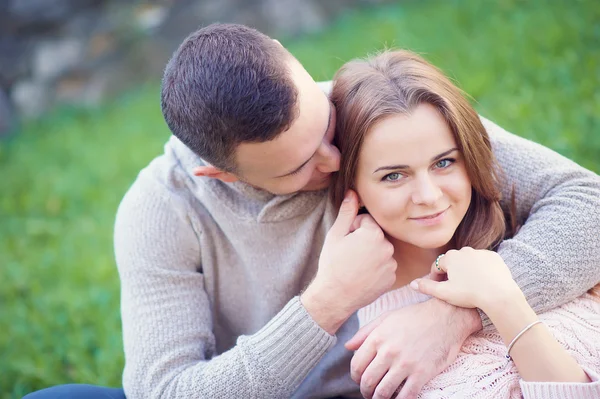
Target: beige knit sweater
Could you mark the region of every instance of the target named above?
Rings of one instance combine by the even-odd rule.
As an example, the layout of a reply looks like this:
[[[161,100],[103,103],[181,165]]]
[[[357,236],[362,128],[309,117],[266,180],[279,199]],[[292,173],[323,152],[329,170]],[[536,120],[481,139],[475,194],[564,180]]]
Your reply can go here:
[[[191,169],[203,162],[173,137],[165,146],[165,152],[141,172],[120,205],[115,225],[115,251],[122,287],[122,319],[126,364],[122,380],[127,398],[258,398],[359,397],[358,388],[349,377],[350,354],[342,345],[357,329],[357,318],[352,316],[335,337],[329,335],[310,318],[297,297],[313,276],[324,237],[335,216],[325,191],[282,196],[274,196],[239,183],[231,184],[192,176]],[[505,197],[515,182],[519,217],[530,216],[517,235],[500,246],[499,251],[534,309],[539,312],[572,300],[600,281],[600,241],[598,231],[600,224],[600,178],[548,149],[510,134],[484,120],[491,136],[494,151],[509,180],[503,190]]]

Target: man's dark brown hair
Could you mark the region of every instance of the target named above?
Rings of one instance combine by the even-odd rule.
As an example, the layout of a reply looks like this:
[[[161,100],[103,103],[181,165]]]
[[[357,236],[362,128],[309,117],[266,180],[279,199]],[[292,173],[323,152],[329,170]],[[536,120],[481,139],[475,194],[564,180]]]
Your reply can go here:
[[[204,160],[216,167],[229,172],[236,172],[235,149],[241,142],[261,142],[270,141],[289,128],[297,115],[297,90],[292,81],[286,62],[293,57],[278,43],[254,29],[242,25],[230,24],[212,24],[193,33],[184,40],[167,65],[163,77],[161,93],[161,108],[166,122],[173,134]]]

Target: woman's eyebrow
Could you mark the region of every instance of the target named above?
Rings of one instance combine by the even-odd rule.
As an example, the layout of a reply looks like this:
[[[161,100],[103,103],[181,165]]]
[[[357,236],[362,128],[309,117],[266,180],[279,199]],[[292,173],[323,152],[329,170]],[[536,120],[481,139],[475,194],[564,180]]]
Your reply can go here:
[[[408,169],[410,167],[407,165],[391,165],[387,166],[383,166],[376,169],[373,173],[373,174],[379,171],[386,170]],[[448,150],[433,157],[430,162],[433,162],[448,155],[453,152],[460,150],[456,147],[453,148]]]
[[[431,159],[431,162],[435,161],[446,156],[455,151],[459,151],[460,150],[456,147],[453,148],[438,155],[437,155]]]

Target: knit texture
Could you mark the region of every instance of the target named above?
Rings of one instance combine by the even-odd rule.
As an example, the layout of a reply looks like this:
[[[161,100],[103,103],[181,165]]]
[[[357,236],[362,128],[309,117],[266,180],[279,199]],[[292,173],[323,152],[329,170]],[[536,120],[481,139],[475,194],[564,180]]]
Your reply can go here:
[[[523,397],[527,399],[589,399],[600,398],[600,383],[597,373],[600,368],[600,303],[596,297],[586,294],[562,306],[538,316],[546,324],[555,337],[586,371],[593,383],[566,383],[526,382],[521,379],[514,363],[506,360],[507,349],[500,335],[494,328],[488,328],[469,337],[463,345],[456,360],[444,371],[424,386],[418,397],[420,399],[446,399],[459,397],[466,399],[517,399]],[[416,292],[407,285],[387,293],[368,306],[358,311],[359,324],[363,326],[385,312],[418,303],[428,299],[425,295]]]
[[[325,191],[275,196],[240,183],[228,184],[212,179],[195,177],[191,170],[204,162],[175,138],[170,138],[164,153],[141,172],[121,203],[117,216],[114,236],[116,259],[121,280],[121,305],[125,361],[123,384],[128,399],[146,398],[233,397],[254,398],[359,397],[358,386],[349,378],[349,365],[352,354],[342,346],[357,330],[356,316],[345,323],[335,337],[329,335],[315,323],[301,305],[297,296],[314,276],[324,238],[336,215]],[[600,270],[594,262],[600,258],[600,243],[596,231],[600,223],[600,178],[545,148],[512,135],[487,122],[494,150],[508,177],[503,192],[508,193],[513,182],[518,186],[517,199],[521,218],[532,213],[518,235],[501,246],[499,250],[536,311],[544,310],[574,299],[600,280]]]

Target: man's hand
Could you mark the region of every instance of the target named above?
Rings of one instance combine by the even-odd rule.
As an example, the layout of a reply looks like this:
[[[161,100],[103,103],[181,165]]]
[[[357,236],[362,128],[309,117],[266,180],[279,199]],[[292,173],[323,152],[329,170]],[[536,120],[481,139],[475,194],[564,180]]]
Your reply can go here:
[[[395,281],[396,262],[393,258],[394,248],[375,221],[368,215],[357,216],[358,204],[356,193],[349,191],[340,209],[337,219],[328,233],[320,256],[318,270],[313,281],[302,295],[301,300],[308,312],[319,325],[333,335],[344,321],[360,308],[370,303],[389,290]]]
[[[407,399],[416,397],[426,383],[441,372],[455,360],[463,343],[468,336],[482,328],[480,316],[476,310],[455,307],[437,299],[432,299],[425,302],[386,313],[362,328],[346,344],[347,349],[356,351],[351,362],[351,378],[359,384],[362,395],[368,398],[392,398],[395,392],[399,391],[397,398]]]

